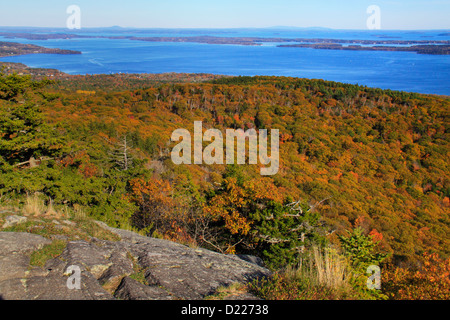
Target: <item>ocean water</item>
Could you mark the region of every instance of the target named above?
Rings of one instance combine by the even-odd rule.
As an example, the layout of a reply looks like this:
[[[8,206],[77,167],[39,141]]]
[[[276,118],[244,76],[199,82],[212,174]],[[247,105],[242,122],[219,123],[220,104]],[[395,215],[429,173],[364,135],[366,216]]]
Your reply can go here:
[[[103,38],[42,40],[8,39],[0,36],[0,41],[11,41],[34,44],[51,48],[58,48],[82,51],[82,55],[57,55],[39,54],[0,58],[0,61],[23,63],[31,67],[54,68],[70,74],[149,73],[181,72],[186,73],[206,73],[230,75],[268,75],[320,79],[363,85],[379,88],[433,94],[450,95],[450,56],[436,55],[424,55],[406,52],[385,52],[322,50],[306,48],[278,48],[276,43],[265,43],[261,46],[218,45],[191,43],[148,42],[123,39],[101,39]],[[386,40],[449,40],[448,31],[366,31],[320,30],[231,29],[223,30],[116,30],[91,32],[87,31],[79,32],[84,34],[109,36],[116,35],[139,36],[191,36],[208,35],[226,37],[316,38]]]

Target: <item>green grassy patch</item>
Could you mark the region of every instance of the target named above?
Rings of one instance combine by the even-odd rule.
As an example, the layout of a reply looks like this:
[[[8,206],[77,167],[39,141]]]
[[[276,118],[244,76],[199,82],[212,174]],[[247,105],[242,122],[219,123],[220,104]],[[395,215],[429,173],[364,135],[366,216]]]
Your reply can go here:
[[[67,242],[63,240],[55,240],[50,244],[46,245],[41,249],[35,251],[31,254],[30,259],[30,266],[34,266],[43,267],[48,260],[58,257],[63,251],[67,247]]]
[[[0,214],[0,231],[5,232],[23,232],[37,234],[52,240],[58,237],[65,237],[67,241],[80,240],[90,241],[94,237],[98,239],[109,241],[120,241],[120,236],[110,231],[103,228],[92,219],[87,217],[83,219],[62,218],[58,219],[52,218],[26,216],[28,220],[25,222],[21,223],[5,228],[1,228],[2,225],[6,216],[14,213],[9,212],[4,214]],[[19,212],[15,212],[16,215],[22,215]]]
[[[133,268],[134,272],[129,277],[145,285],[149,285],[145,276],[147,271],[147,269],[141,267],[135,258],[128,252],[127,255],[128,259],[130,259],[133,263]]]

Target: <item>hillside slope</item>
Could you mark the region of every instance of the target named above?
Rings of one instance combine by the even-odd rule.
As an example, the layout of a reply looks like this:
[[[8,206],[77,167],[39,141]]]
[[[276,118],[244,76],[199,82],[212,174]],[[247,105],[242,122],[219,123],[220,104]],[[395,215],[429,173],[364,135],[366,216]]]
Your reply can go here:
[[[424,252],[436,252],[445,258],[450,254],[449,179],[449,98],[377,89],[325,81],[278,77],[243,77],[219,79],[204,83],[168,83],[150,82],[148,88],[116,92],[101,90],[102,80],[111,89],[109,81],[127,81],[121,77],[99,76],[81,86],[82,77],[44,87],[19,81],[24,88],[12,93],[7,91],[0,98],[2,128],[0,154],[3,165],[0,192],[11,197],[41,192],[56,205],[80,206],[94,218],[118,227],[133,226],[150,235],[157,235],[184,243],[194,243],[219,252],[256,254],[276,268],[297,260],[302,247],[320,241],[338,242],[338,235],[346,234],[357,226],[380,240],[380,250],[390,255],[390,261],[397,265],[417,263]],[[258,165],[174,165],[170,158],[172,131],[183,127],[193,132],[193,121],[202,121],[204,128],[280,129],[280,173],[270,177],[260,177]],[[297,219],[286,205],[298,201],[309,214],[306,218],[312,229]]]

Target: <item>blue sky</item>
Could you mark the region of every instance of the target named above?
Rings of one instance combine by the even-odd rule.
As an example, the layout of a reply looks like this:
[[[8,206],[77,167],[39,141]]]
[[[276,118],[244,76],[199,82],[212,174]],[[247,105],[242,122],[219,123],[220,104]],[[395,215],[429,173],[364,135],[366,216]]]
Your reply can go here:
[[[0,26],[65,27],[68,16],[65,9],[70,5],[79,5],[82,14],[81,19],[82,27],[106,27],[116,25],[124,27],[157,28],[222,28],[288,26],[305,27],[325,27],[339,29],[365,29],[368,16],[366,10],[369,5],[378,5],[381,10],[381,29],[450,29],[450,0],[313,0],[309,1],[297,0],[226,0],[222,1],[208,0],[166,0],[162,1],[146,0],[37,0],[2,0],[0,7]]]

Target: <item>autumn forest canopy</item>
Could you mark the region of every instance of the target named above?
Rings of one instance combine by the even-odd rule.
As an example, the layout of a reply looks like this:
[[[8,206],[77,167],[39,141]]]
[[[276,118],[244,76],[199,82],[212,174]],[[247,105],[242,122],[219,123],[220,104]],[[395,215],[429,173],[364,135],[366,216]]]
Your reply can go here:
[[[271,268],[275,270],[294,264],[310,246],[336,245],[346,249],[370,239],[374,245],[366,245],[368,259],[351,256],[357,267],[380,263],[412,271],[431,259],[448,259],[450,252],[450,202],[449,139],[450,99],[446,97],[377,89],[333,82],[284,77],[209,77],[178,80],[173,74],[170,81],[137,81],[119,75],[79,76],[66,80],[51,81],[13,74],[2,74],[0,80],[0,194],[3,199],[18,199],[37,193],[55,205],[82,208],[92,217],[113,226],[138,230],[146,234],[225,253],[239,253],[259,256]],[[202,121],[204,129],[278,129],[280,133],[279,170],[275,176],[260,176],[260,165],[174,165],[169,154],[176,143],[170,141],[173,130],[185,128],[193,132],[194,121]],[[399,280],[418,276],[406,272],[389,274],[398,282],[390,289],[414,297]]]

